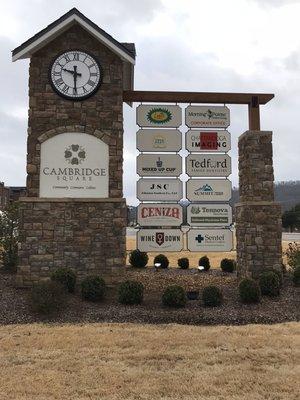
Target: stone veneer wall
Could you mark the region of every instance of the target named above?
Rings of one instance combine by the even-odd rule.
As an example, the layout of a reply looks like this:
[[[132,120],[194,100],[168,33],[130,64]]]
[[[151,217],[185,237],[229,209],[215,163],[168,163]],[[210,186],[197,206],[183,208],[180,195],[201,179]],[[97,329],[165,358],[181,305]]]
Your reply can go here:
[[[16,284],[20,287],[30,286],[34,283],[44,279],[48,279],[52,271],[59,267],[68,267],[76,271],[79,281],[86,275],[97,274],[103,277],[107,284],[114,284],[120,279],[125,262],[126,245],[125,240],[126,231],[125,223],[127,214],[125,199],[51,199],[23,198],[21,202],[21,224],[23,228],[21,232],[21,240],[19,252],[19,265]]]
[[[41,279],[48,279],[54,267],[67,266],[75,270],[80,278],[91,273],[97,273],[105,277],[108,283],[120,279],[125,262],[126,208],[122,185],[123,167],[123,61],[77,24],[76,24],[32,55],[29,70],[29,108],[27,150],[27,198],[21,199],[21,212],[19,263],[16,286],[29,286]],[[109,145],[109,199],[39,199],[40,154],[41,143],[50,138],[65,132],[81,132],[93,135]],[[82,101],[73,101],[62,98],[52,89],[49,79],[49,69],[54,59],[63,51],[77,49],[91,53],[98,59],[102,67],[103,77],[102,84],[96,93]]]
[[[260,131],[248,131],[239,137],[239,180],[240,202],[236,206],[236,221],[237,255],[238,274],[242,277],[247,276],[258,277],[261,272],[269,268],[273,268],[281,270],[282,258],[282,239],[281,208],[280,204],[274,202],[274,184],[273,163],[272,140],[272,132]]]

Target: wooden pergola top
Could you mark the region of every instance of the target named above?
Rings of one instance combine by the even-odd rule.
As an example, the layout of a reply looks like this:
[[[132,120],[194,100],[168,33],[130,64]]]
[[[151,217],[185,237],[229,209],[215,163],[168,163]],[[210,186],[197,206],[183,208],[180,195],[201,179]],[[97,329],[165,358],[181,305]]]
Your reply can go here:
[[[252,104],[253,106],[264,105],[274,98],[274,94],[260,93],[224,93],[202,92],[180,92],[158,91],[123,91],[123,100],[127,102],[154,102],[177,103],[191,103],[236,104]]]

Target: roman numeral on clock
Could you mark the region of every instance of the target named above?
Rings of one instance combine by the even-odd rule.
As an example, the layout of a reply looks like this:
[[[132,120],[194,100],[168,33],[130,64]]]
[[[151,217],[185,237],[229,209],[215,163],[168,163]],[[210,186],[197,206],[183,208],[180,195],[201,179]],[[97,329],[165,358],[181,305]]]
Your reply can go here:
[[[63,88],[61,89],[63,93],[67,93],[69,88],[69,86],[65,84]]]
[[[60,79],[55,80],[55,84],[59,86],[61,86],[64,82],[62,78],[58,78]]]
[[[93,87],[94,85],[95,87],[95,82],[91,80],[88,80],[87,84]]]
[[[79,53],[73,53],[73,61],[79,61]]]

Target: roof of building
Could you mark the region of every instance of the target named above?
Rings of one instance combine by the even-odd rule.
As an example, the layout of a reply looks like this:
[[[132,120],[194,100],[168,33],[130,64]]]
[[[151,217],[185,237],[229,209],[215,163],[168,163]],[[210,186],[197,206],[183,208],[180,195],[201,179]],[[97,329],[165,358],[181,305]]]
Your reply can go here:
[[[134,43],[120,43],[79,11],[78,9],[72,7],[72,9],[56,20],[12,51],[12,60],[15,61],[19,59],[29,58],[33,54],[58,36],[72,25],[77,23],[103,44],[105,45],[124,60],[134,65],[136,55]]]

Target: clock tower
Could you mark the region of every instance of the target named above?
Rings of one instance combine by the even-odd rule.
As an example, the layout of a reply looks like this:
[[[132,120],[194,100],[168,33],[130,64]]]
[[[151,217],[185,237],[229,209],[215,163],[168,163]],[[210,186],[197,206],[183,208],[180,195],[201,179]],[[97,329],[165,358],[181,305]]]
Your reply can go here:
[[[14,61],[24,58],[30,58],[29,80],[29,110],[27,148],[27,196],[20,200],[20,234],[21,238],[17,279],[17,286],[30,286],[37,281],[49,278],[54,269],[66,267],[73,269],[77,274],[79,281],[87,275],[101,275],[109,285],[118,281],[125,263],[126,215],[126,202],[123,196],[122,180],[123,172],[123,91],[133,89],[133,77],[135,58],[134,44],[119,42],[74,8],[11,52]]]

